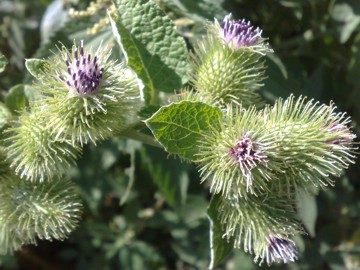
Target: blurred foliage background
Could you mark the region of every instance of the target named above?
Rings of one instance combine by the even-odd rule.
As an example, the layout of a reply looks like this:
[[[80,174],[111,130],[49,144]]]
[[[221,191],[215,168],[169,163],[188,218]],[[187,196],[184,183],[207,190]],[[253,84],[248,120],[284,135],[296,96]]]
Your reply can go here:
[[[209,262],[209,224],[206,211],[210,196],[200,183],[195,167],[169,156],[163,151],[129,139],[117,138],[97,146],[87,145],[77,167],[68,172],[79,188],[85,205],[83,219],[78,229],[65,242],[39,242],[38,246],[27,246],[12,256],[0,256],[1,269],[202,269],[206,269]],[[268,77],[261,92],[270,104],[278,97],[287,97],[292,93],[306,96],[325,103],[334,101],[340,111],[345,111],[352,117],[354,129],[360,135],[360,8],[360,1],[312,0],[269,0],[265,1],[243,0],[157,0],[159,4],[174,21],[187,41],[190,50],[194,41],[204,33],[204,24],[214,18],[222,19],[224,15],[230,12],[237,18],[244,18],[263,29],[263,36],[269,37],[269,42],[276,54],[268,58]],[[360,162],[349,169],[345,175],[337,180],[335,188],[319,192],[319,196],[299,198],[299,213],[309,234],[296,241],[299,248],[299,260],[292,264],[259,267],[253,263],[252,256],[237,250],[217,269],[319,269],[360,269]],[[90,2],[85,0],[54,1],[0,0],[0,50],[10,62],[0,77],[0,98],[3,102],[13,86],[23,83],[31,83],[31,79],[24,66],[24,59],[34,57],[41,58],[51,54],[50,49],[55,50],[55,45],[59,40],[66,45],[72,44],[74,38],[94,42],[113,42],[112,35],[106,23],[92,34],[88,30],[107,15],[104,8],[89,16],[73,18],[67,15],[70,8],[84,11]],[[111,1],[103,1],[105,8]]]

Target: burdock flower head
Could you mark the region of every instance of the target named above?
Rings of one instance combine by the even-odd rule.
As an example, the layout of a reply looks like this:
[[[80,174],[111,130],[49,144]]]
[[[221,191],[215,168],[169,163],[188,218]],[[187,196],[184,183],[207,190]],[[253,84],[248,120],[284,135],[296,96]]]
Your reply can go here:
[[[54,240],[52,239],[63,240],[76,228],[81,216],[82,208],[81,201],[76,188],[71,181],[64,179],[60,179],[52,181],[39,183],[39,182],[32,183],[24,181],[17,177],[14,177],[11,182],[2,183],[2,187],[0,191],[0,254],[9,253],[19,249],[23,244],[35,244],[40,239]]]
[[[255,167],[257,162],[259,162],[265,158],[266,157],[262,155],[261,151],[256,148],[256,142],[253,141],[249,135],[245,133],[245,134],[241,136],[234,146],[229,149],[229,153],[232,157],[233,158],[235,163],[238,163],[243,173],[246,173],[246,171],[250,171],[253,167]]]
[[[269,159],[274,151],[273,137],[270,131],[266,129],[258,116],[258,111],[253,107],[245,111],[241,106],[236,107],[228,106],[224,121],[220,126],[219,130],[213,130],[212,133],[206,135],[204,140],[200,143],[196,162],[200,162],[200,170],[202,177],[202,181],[211,180],[211,192],[217,194],[219,193],[228,198],[233,197],[246,197],[247,193],[254,194],[260,193],[267,189],[266,183],[273,178],[278,169],[274,166],[268,166]]]
[[[340,115],[340,120],[344,120],[341,122],[334,122],[329,125],[325,129],[329,135],[334,138],[332,138],[327,140],[326,142],[331,148],[341,150],[350,150],[354,149],[353,144],[353,142],[356,137],[356,135],[352,133],[349,127],[347,126],[350,122],[350,118],[345,116],[345,114]]]
[[[219,32],[220,37],[230,46],[237,48],[245,46],[253,46],[258,44],[262,39],[262,31],[259,27],[255,28],[251,26],[250,21],[246,21],[245,19],[239,20],[233,20],[231,14],[227,14],[221,24],[221,28]]]
[[[192,83],[200,96],[204,96],[206,100],[215,100],[219,104],[223,106],[231,102],[240,103],[245,107],[255,104],[259,107],[263,105],[262,99],[256,91],[262,86],[262,81],[265,77],[265,65],[263,57],[267,53],[273,52],[265,41],[267,40],[261,36],[262,30],[253,27],[245,19],[239,20],[233,20],[230,13],[224,19],[221,25],[217,20],[208,26],[208,34],[195,48],[195,53],[193,59],[193,66],[194,70],[193,74]]]
[[[63,46],[59,49],[60,55],[57,54],[47,62],[44,73],[37,85],[44,94],[45,100],[38,109],[49,119],[49,125],[55,135],[56,139],[63,139],[70,138],[73,143],[85,144],[89,141],[94,143],[98,140],[108,138],[114,132],[121,131],[136,115],[134,106],[139,103],[139,92],[136,79],[131,71],[122,64],[110,59],[111,50],[104,48],[100,45],[94,54],[85,48],[82,40],[79,46],[73,45],[71,52]]]
[[[340,176],[347,167],[355,161],[357,148],[354,142],[356,136],[349,127],[350,119],[345,113],[338,113],[333,103],[329,105],[321,104],[312,100],[308,100],[304,97],[295,98],[291,96],[285,100],[279,99],[273,107],[267,106],[262,113],[267,126],[276,132],[273,142],[277,145],[277,152],[273,160],[278,160],[278,163],[282,163],[283,177],[287,178],[286,183],[292,182],[296,186],[301,186],[305,188],[310,184],[317,187],[324,187],[335,184],[332,176]]]
[[[246,178],[246,182],[247,190],[251,189],[252,183],[251,170],[255,167],[260,163],[263,163],[267,161],[266,156],[262,153],[261,149],[256,141],[251,138],[248,133],[244,133],[237,141],[235,141],[233,146],[229,149],[228,153],[233,160],[233,164],[239,167],[242,173]]]
[[[270,193],[257,196],[252,196],[247,199],[235,197],[224,198],[223,196],[216,195],[217,201],[216,205],[218,213],[217,217],[222,226],[223,233],[222,237],[228,240],[233,240],[234,248],[243,248],[244,251],[255,255],[254,261],[261,263],[265,261],[269,264],[281,261],[287,263],[296,260],[296,247],[289,237],[293,237],[304,233],[297,216],[294,197],[289,197],[281,192],[281,190],[274,188]]]

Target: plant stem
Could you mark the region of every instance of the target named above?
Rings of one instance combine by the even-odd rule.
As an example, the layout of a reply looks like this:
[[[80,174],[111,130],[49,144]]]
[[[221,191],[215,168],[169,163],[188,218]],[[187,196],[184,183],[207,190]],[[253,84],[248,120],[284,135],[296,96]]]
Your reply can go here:
[[[159,143],[151,136],[140,132],[133,129],[130,129],[123,131],[120,135],[124,137],[132,139],[138,141],[142,142],[149,145],[163,149],[163,146]]]

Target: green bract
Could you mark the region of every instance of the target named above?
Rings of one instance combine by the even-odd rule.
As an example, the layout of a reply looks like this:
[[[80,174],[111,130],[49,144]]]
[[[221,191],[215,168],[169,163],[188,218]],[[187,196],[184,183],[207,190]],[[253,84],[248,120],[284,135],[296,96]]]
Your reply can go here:
[[[266,182],[274,178],[276,173],[282,172],[277,164],[270,163],[269,156],[273,154],[276,148],[273,142],[273,135],[270,131],[263,128],[263,124],[256,109],[252,107],[247,110],[241,106],[233,108],[229,106],[224,120],[219,129],[214,129],[204,136],[203,140],[199,141],[199,150],[195,162],[201,163],[200,170],[203,181],[210,179],[211,183],[210,191],[216,194],[220,193],[226,197],[239,196],[247,196],[247,191],[251,194],[267,191]],[[240,140],[248,138],[253,142],[250,151],[258,151],[260,155],[257,157],[250,157],[241,161],[237,160],[231,155],[230,151]]]
[[[0,225],[0,255],[4,255],[13,254],[15,250],[16,251],[20,249],[23,245],[32,244],[36,244],[31,239],[25,238],[25,236],[20,232],[11,224],[4,224],[3,221]],[[0,209],[0,215],[3,216],[4,214]]]

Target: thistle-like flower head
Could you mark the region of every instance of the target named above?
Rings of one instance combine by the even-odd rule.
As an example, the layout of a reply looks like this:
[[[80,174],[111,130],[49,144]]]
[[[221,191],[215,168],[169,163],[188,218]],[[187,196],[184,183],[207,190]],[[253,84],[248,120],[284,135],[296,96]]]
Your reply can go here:
[[[346,125],[350,123],[350,118],[347,118],[345,116],[345,114],[344,114],[340,116],[340,120],[344,121],[341,122],[333,122],[329,124],[327,128],[325,128],[325,129],[329,135],[333,137],[333,138],[326,141],[326,143],[330,145],[334,149],[346,149],[350,150],[354,149],[353,144],[353,142],[356,137],[356,135],[352,133],[348,126]],[[345,118],[347,119],[342,120]]]
[[[274,158],[283,163],[283,171],[286,173],[281,177],[287,177],[286,182],[291,181],[295,186],[299,185],[307,189],[308,184],[318,187],[324,187],[329,185],[334,185],[334,181],[331,176],[338,176],[356,159],[355,154],[357,149],[353,140],[356,136],[349,127],[350,119],[345,113],[338,113],[333,103],[329,105],[321,104],[312,100],[306,100],[306,97],[299,97],[296,101],[293,95],[285,100],[279,99],[273,107],[266,107],[263,112],[266,125],[271,126],[275,130],[277,134],[274,138],[274,142],[278,145],[278,153]]]
[[[96,55],[93,58],[90,53],[86,54],[84,52],[83,41],[81,41],[80,48],[75,46],[73,49],[73,57],[65,60],[66,65],[67,69],[67,73],[63,74],[64,75],[59,74],[59,78],[68,86],[70,92],[74,95],[82,95],[91,94],[95,92],[99,86],[102,76],[104,68],[99,66],[98,59]]]
[[[246,21],[245,19],[239,20],[233,20],[231,14],[227,14],[223,20],[219,34],[222,39],[231,47],[236,48],[247,46],[253,46],[259,44],[262,38],[262,31],[259,27],[255,28],[251,26],[250,21]]]
[[[219,130],[214,130],[209,134],[205,138],[199,145],[199,153],[196,161],[200,163],[200,170],[203,182],[207,179],[211,181],[211,192],[216,194],[220,193],[226,197],[238,196],[243,197],[248,193],[255,194],[262,192],[267,189],[266,184],[274,175],[276,171],[276,167],[268,167],[268,161],[273,152],[274,147],[272,133],[265,129],[263,124],[258,117],[258,113],[254,107],[244,111],[241,106],[232,107],[228,106],[227,112]]]
[[[244,251],[255,255],[254,261],[261,263],[265,261],[270,265],[281,260],[284,262],[294,261],[296,258],[296,251],[295,244],[288,238],[291,236],[303,234],[304,232],[299,222],[295,208],[295,200],[293,196],[289,197],[275,187],[270,193],[257,196],[251,196],[246,199],[237,197],[225,198],[223,196],[215,195],[219,198],[217,202],[218,218],[222,225],[223,233],[223,237],[228,240],[233,239],[234,247],[239,248],[243,247]]]
[[[221,106],[225,107],[229,103],[240,103],[245,107],[256,105],[261,108],[264,104],[262,98],[257,91],[261,86],[265,76],[265,62],[263,58],[266,53],[272,52],[265,40],[261,35],[262,31],[258,28],[255,29],[250,23],[244,20],[233,20],[230,13],[224,19],[222,25],[215,19],[214,23],[209,25],[207,36],[195,46],[193,58],[193,69],[191,82],[199,95],[204,97],[204,100],[214,100]]]
[[[57,139],[71,139],[73,144],[79,143],[83,144],[90,141],[94,143],[98,140],[110,137],[113,133],[123,130],[129,123],[133,122],[136,116],[136,107],[141,102],[136,78],[133,73],[122,64],[110,59],[111,50],[100,45],[94,53],[84,47],[82,40],[79,47],[75,43],[70,51],[63,46],[59,49],[60,54],[56,54],[49,61],[41,81],[36,85],[45,96],[43,104],[39,109],[49,121],[49,125]]]

